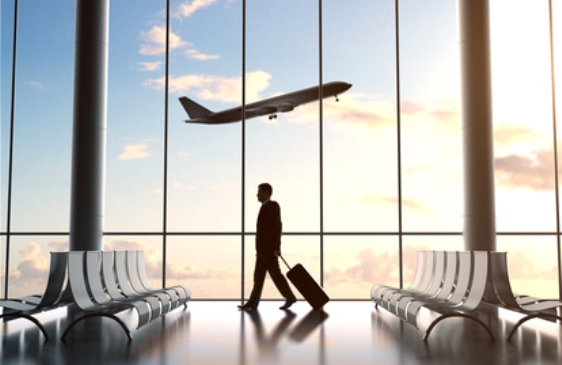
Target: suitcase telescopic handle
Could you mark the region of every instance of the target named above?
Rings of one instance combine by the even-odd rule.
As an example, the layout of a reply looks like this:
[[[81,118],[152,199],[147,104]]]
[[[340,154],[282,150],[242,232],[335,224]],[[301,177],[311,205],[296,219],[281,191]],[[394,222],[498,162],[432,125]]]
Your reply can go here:
[[[285,264],[290,271],[291,268],[284,258],[282,257],[284,256],[280,255],[279,256]]]

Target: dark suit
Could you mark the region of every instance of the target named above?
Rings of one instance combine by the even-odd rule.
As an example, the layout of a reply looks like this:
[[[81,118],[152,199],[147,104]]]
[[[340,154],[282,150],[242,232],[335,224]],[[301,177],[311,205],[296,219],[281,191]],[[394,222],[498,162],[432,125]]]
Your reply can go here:
[[[258,214],[256,236],[256,261],[254,273],[254,286],[247,304],[256,307],[260,300],[263,288],[266,273],[268,271],[277,288],[283,297],[288,300],[294,300],[295,298],[284,276],[280,271],[278,258],[275,254],[275,251],[280,251],[282,226],[279,203],[270,201],[262,205]]]

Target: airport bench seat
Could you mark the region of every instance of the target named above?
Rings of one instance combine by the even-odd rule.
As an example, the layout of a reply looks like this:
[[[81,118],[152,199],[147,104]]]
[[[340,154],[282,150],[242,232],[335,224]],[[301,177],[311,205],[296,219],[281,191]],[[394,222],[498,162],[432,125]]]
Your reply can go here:
[[[486,330],[492,339],[495,338],[488,326],[470,312],[477,308],[481,302],[486,286],[488,263],[487,253],[482,251],[464,252],[447,252],[436,251],[423,253],[424,258],[420,259],[418,253],[418,266],[413,284],[418,283],[415,289],[383,288],[379,285],[373,287],[371,291],[371,298],[375,303],[376,309],[380,306],[424,332],[423,340],[426,340],[436,325],[445,319],[453,317],[461,317],[470,319],[476,322]]]
[[[2,311],[0,318],[6,319],[15,318],[24,318],[34,323],[41,331],[44,335],[46,339],[50,339],[42,323],[33,316],[34,314],[59,307],[67,304],[72,301],[72,297],[69,288],[63,289],[65,285],[67,277],[67,262],[68,254],[65,252],[51,252],[50,259],[49,273],[45,292],[41,295],[34,295],[14,299],[0,300],[0,307]]]
[[[516,295],[512,290],[508,273],[507,256],[507,252],[489,252],[489,273],[484,298],[485,301],[496,306],[524,314],[524,317],[520,319],[512,329],[507,337],[509,341],[521,325],[534,318],[550,318],[562,320],[562,317],[557,314],[556,310],[562,307],[562,301],[555,299],[544,299],[522,295]]]
[[[132,332],[144,325],[151,322],[183,304],[187,307],[188,296],[180,297],[174,289],[155,290],[150,292],[146,291],[135,291],[140,289],[137,285],[138,277],[131,277],[131,272],[127,272],[126,251],[109,252],[99,251],[70,251],[69,256],[69,280],[75,303],[85,314],[70,323],[61,337],[63,341],[77,323],[92,317],[105,317],[110,318],[117,322],[125,332],[130,340],[132,340]],[[137,265],[135,272],[139,273]]]

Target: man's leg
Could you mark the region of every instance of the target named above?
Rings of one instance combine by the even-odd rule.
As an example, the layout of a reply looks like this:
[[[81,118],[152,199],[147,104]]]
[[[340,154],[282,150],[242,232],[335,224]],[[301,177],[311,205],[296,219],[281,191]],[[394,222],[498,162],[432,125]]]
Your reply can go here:
[[[258,305],[261,298],[266,272],[266,266],[263,259],[262,261],[260,254],[256,254],[256,259],[254,273],[254,282],[252,291],[249,299],[245,305],[240,308],[248,308],[255,309]]]
[[[285,277],[280,270],[278,257],[272,254],[270,255],[262,255],[263,260],[265,263],[267,270],[281,295],[286,299],[286,303],[281,309],[287,309],[297,300],[291,289]]]

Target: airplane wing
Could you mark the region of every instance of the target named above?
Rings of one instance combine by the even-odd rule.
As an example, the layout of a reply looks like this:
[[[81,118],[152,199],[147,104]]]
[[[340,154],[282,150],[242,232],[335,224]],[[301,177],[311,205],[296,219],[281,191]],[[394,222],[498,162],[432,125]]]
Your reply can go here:
[[[246,108],[245,111],[246,118],[251,118],[265,115],[269,115],[273,114],[277,112],[278,108],[271,106],[263,106],[265,107],[254,108],[250,109]]]

